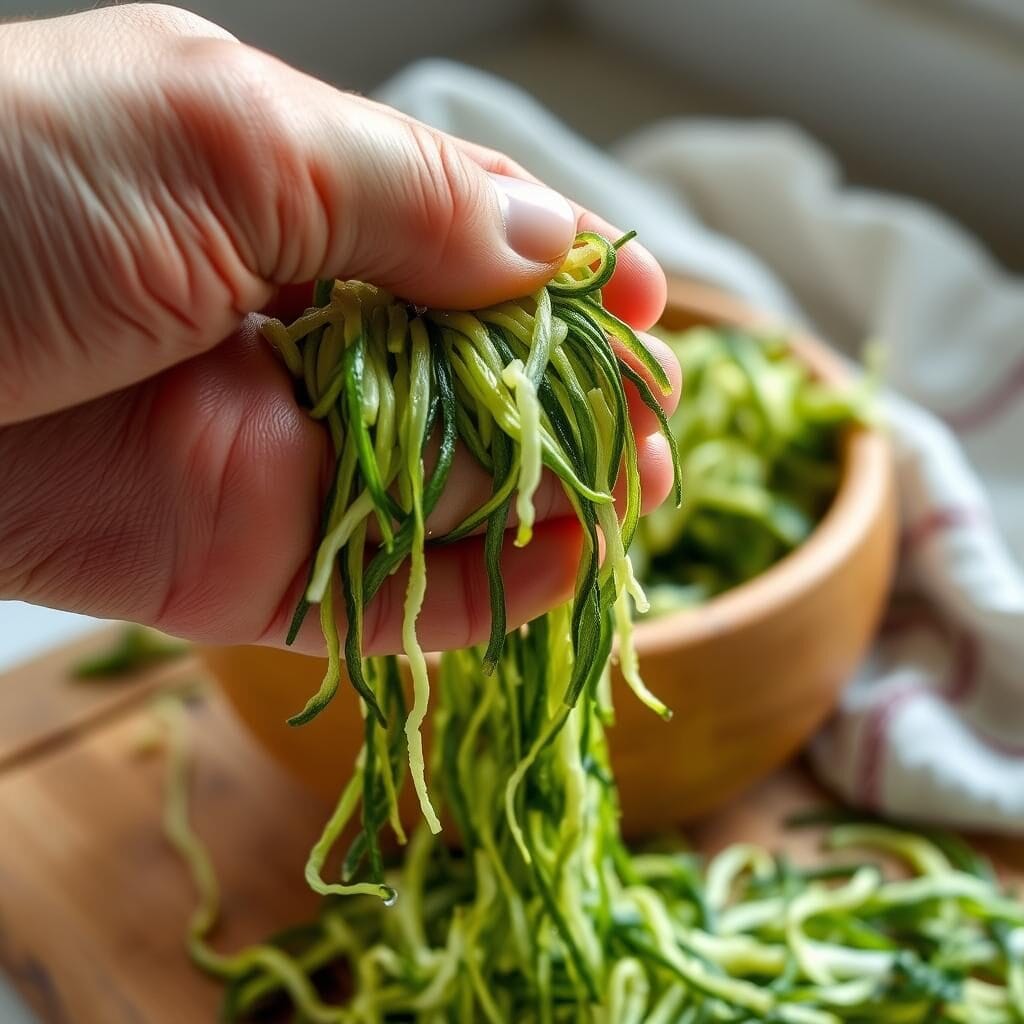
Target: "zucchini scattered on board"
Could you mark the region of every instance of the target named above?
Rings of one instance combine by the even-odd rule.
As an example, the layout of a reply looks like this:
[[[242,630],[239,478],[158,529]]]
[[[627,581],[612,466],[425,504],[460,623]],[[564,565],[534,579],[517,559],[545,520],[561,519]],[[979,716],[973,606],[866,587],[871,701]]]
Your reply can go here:
[[[189,651],[190,645],[185,642],[168,636],[152,628],[130,623],[124,625],[113,642],[103,650],[82,660],[72,667],[72,678],[84,681],[104,681],[124,678],[152,665],[181,658]]]

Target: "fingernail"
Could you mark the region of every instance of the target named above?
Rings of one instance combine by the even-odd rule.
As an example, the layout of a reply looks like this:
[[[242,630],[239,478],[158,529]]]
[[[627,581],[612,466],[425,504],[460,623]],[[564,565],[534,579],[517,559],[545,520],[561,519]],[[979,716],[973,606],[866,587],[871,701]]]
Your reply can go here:
[[[525,259],[537,262],[550,262],[565,254],[575,234],[575,214],[567,200],[556,192],[532,182],[493,173],[490,176],[499,199],[507,240],[511,248]]]

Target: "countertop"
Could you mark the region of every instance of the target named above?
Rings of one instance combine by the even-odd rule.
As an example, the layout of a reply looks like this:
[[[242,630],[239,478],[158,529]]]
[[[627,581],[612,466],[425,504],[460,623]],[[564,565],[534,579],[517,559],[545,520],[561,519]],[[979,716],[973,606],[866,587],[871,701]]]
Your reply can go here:
[[[0,602],[0,673],[18,663],[47,649],[64,643],[98,627],[101,623],[87,617],[38,607],[17,602]],[[37,1024],[37,1020],[2,976],[0,976],[0,1024]]]

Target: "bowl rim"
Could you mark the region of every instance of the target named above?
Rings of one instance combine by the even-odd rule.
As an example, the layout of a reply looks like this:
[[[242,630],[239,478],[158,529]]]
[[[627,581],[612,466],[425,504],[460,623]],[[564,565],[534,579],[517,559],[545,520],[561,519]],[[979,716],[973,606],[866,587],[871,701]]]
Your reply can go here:
[[[684,609],[635,624],[635,645],[645,655],[676,650],[682,645],[697,644],[785,613],[785,608],[822,583],[848,559],[874,525],[892,497],[893,459],[889,437],[878,427],[860,425],[851,428],[844,439],[840,484],[827,510],[806,541],[762,573],[696,607]],[[677,277],[669,280],[666,312],[679,311],[712,325],[731,325],[781,333],[801,358],[826,381],[848,381],[852,375],[842,358],[810,334],[748,304],[745,300],[701,283]]]

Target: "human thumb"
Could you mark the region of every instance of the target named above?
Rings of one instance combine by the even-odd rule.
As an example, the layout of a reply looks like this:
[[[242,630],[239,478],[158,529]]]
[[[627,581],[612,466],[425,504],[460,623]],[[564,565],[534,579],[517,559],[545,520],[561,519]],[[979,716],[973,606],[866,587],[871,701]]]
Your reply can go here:
[[[535,291],[557,269],[573,239],[577,215],[564,197],[534,181],[490,172],[475,160],[471,146],[388,109],[336,90],[284,68],[302,115],[288,121],[286,142],[292,155],[281,164],[280,190],[295,204],[281,230],[293,233],[291,248],[283,234],[276,264],[266,270],[275,283],[302,281],[316,275],[367,279],[413,302],[442,307],[475,308]],[[303,172],[296,178],[289,163],[298,158]],[[306,194],[296,190],[296,181],[306,183]]]

